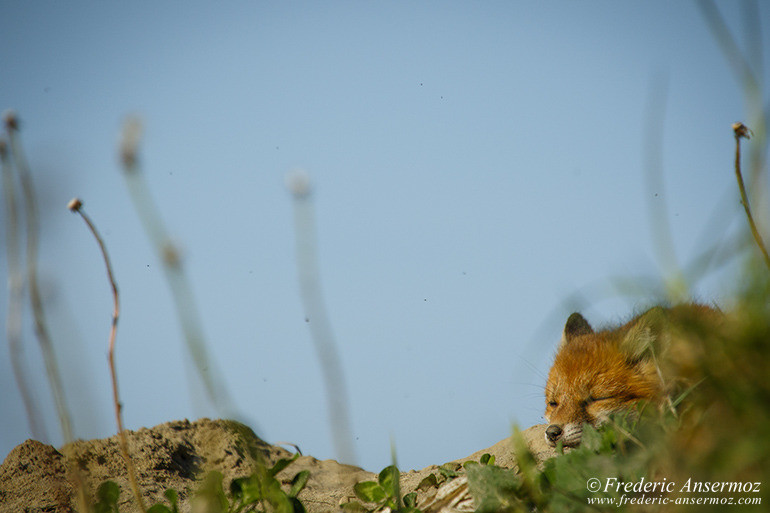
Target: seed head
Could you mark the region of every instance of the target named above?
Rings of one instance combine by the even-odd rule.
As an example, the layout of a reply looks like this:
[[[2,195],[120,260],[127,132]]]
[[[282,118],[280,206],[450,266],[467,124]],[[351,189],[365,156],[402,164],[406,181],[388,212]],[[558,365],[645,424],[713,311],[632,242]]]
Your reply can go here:
[[[131,169],[136,164],[138,149],[142,133],[142,125],[140,120],[136,117],[128,117],[124,123],[120,141],[120,157],[122,162],[127,169]]]
[[[171,267],[179,267],[181,264],[181,256],[179,251],[176,246],[169,241],[167,241],[164,245],[162,249],[162,258],[165,264]]]
[[[732,125],[736,139],[744,138],[749,139],[754,132],[741,122],[737,122]]]
[[[7,129],[9,130],[19,130],[19,120],[17,115],[15,111],[8,109],[3,114],[3,120]]]
[[[298,199],[306,197],[310,195],[312,189],[309,176],[306,171],[300,169],[296,169],[289,172],[286,176],[285,182],[288,189]]]
[[[75,197],[75,198],[71,199],[67,205],[68,209],[73,212],[78,212],[82,206],[82,202],[79,198]]]

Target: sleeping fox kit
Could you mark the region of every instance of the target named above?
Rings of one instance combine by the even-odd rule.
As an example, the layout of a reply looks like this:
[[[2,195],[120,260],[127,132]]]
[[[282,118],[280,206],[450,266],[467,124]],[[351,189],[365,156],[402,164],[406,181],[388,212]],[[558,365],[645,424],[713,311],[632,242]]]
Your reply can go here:
[[[560,442],[567,447],[579,445],[585,423],[597,426],[608,419],[610,414],[630,409],[640,400],[661,404],[682,381],[681,377],[672,375],[672,366],[666,362],[676,361],[677,370],[692,368],[697,355],[698,347],[688,341],[688,327],[696,323],[717,321],[718,311],[706,306],[690,304],[670,308],[656,307],[615,328],[595,331],[580,313],[570,315],[565,325],[562,338],[549,373],[545,390],[546,405],[545,416],[548,426],[544,437],[551,446]]]

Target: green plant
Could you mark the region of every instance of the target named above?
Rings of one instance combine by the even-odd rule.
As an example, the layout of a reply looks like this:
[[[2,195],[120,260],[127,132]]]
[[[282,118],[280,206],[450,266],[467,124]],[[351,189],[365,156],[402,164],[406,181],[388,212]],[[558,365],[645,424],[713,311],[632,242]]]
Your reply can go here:
[[[597,429],[589,425],[585,426],[581,445],[566,452],[560,447],[562,454],[546,461],[541,470],[518,430],[512,435],[518,464],[518,469],[504,469],[493,464],[466,466],[469,488],[478,512],[557,511],[581,511],[608,498],[612,500],[619,498],[619,493],[605,494],[590,490],[586,485],[592,478],[604,482],[609,478],[624,482],[636,482],[648,475],[653,461],[654,449],[667,431],[677,424],[672,411],[659,412],[649,408],[643,408],[639,413],[613,415],[609,422]],[[610,507],[617,509],[614,502]]]
[[[387,509],[394,512],[411,513],[420,511],[416,508],[416,493],[411,493],[401,498],[400,483],[400,472],[396,465],[390,465],[382,470],[378,475],[378,481],[366,481],[357,483],[354,487],[354,493],[361,502],[351,501],[342,505],[342,510],[353,512],[373,512]],[[370,504],[370,506],[366,506],[362,503]]]
[[[282,490],[280,482],[275,476],[293,462],[299,455],[295,455],[292,459],[280,459],[270,468],[260,464],[251,476],[234,479],[230,485],[230,500],[224,492],[222,473],[214,471],[208,474],[194,499],[195,503],[201,506],[203,511],[218,513],[266,512],[271,511],[281,513],[302,513],[306,511],[302,503],[297,496],[304,488],[309,477],[309,471],[305,470],[298,472],[293,478],[288,492]],[[166,513],[160,511],[156,513]]]
[[[120,488],[118,484],[113,481],[106,481],[101,483],[97,490],[96,497],[97,501],[93,504],[90,511],[94,513],[119,513],[118,501],[120,496]],[[178,513],[178,495],[176,491],[172,489],[168,489],[163,493],[169,502],[171,507],[158,503],[147,509],[147,513]]]
[[[118,501],[120,494],[120,487],[113,481],[105,481],[98,487],[96,495],[97,501],[93,506],[94,513],[116,513],[119,511],[118,506]]]
[[[417,513],[422,511],[417,507],[417,492],[438,487],[463,475],[463,469],[468,470],[472,468],[494,466],[495,457],[489,454],[483,454],[479,462],[467,461],[462,464],[456,463],[447,463],[438,467],[438,473],[431,473],[422,479],[415,490],[401,497],[400,483],[400,472],[396,465],[388,466],[379,473],[377,481],[366,481],[357,483],[354,487],[355,496],[362,502],[351,501],[341,506],[344,511],[368,513],[387,510],[395,512],[408,513]]]
[[[309,478],[309,471],[305,470],[299,472],[293,477],[289,491],[284,491],[276,475],[291,464],[299,455],[293,457],[280,459],[270,468],[260,464],[256,466],[255,472],[249,476],[235,479],[230,484],[229,493],[225,492],[223,484],[224,477],[219,471],[212,471],[207,474],[194,496],[193,501],[198,511],[204,511],[208,513],[245,513],[249,512],[305,513],[304,506],[297,496],[305,487]],[[93,513],[119,513],[118,502],[120,495],[120,486],[113,481],[105,481],[98,487],[96,495],[97,500],[90,509]],[[173,489],[167,489],[164,493],[169,505],[157,503],[147,508],[146,513],[179,513],[179,494]]]
[[[147,511],[147,513],[178,513],[178,495],[176,491],[172,489],[167,489],[164,493],[165,496],[170,503],[171,507],[166,506],[162,504],[158,503],[150,507]]]

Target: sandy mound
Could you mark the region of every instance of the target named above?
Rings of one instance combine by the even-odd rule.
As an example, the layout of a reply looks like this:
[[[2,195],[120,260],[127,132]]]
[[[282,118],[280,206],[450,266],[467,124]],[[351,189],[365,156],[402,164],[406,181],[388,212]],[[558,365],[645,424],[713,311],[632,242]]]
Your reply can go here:
[[[139,484],[147,507],[159,501],[165,504],[163,494],[168,487],[179,492],[181,512],[190,512],[190,499],[200,479],[213,469],[223,473],[225,490],[233,478],[250,475],[255,462],[261,457],[270,465],[281,458],[288,458],[293,455],[283,448],[267,444],[256,436],[251,429],[235,421],[201,419],[197,421],[176,421],[127,433],[130,452],[137,470]],[[139,512],[131,493],[124,462],[120,454],[117,436],[100,440],[79,441],[57,449],[30,439],[13,449],[0,467],[0,512],[53,513],[75,512],[77,508],[73,469],[77,468],[86,480],[89,491],[93,494],[99,484],[107,480],[115,481],[121,488],[119,507],[122,513]],[[299,497],[309,512],[336,511],[341,500],[354,497],[353,486],[356,482],[376,479],[376,475],[354,466],[340,464],[333,460],[320,461],[310,456],[302,456],[276,476],[287,487],[296,473],[302,470],[310,470],[309,481]],[[457,461],[477,460],[485,452],[494,455],[498,465],[511,467],[514,463],[508,439]],[[523,433],[539,462],[555,454],[543,441],[543,426],[534,426]],[[435,465],[419,471],[411,471],[402,475],[402,490],[406,493],[415,489],[425,476],[438,470]]]

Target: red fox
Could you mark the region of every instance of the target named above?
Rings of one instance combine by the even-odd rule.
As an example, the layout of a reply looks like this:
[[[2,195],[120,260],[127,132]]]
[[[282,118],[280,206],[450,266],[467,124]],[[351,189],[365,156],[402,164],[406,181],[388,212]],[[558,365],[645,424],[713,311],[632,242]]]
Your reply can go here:
[[[546,407],[545,418],[549,424],[545,432],[546,441],[554,447],[560,440],[565,447],[577,446],[581,441],[584,422],[596,426],[606,421],[611,413],[630,409],[641,399],[661,404],[673,390],[673,385],[681,380],[670,374],[671,367],[665,363],[676,359],[676,369],[692,368],[697,354],[697,345],[685,341],[689,336],[689,328],[695,323],[715,319],[718,311],[706,306],[690,304],[671,308],[655,307],[620,327],[595,332],[582,315],[575,313],[569,316],[545,388]]]

